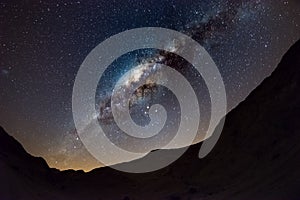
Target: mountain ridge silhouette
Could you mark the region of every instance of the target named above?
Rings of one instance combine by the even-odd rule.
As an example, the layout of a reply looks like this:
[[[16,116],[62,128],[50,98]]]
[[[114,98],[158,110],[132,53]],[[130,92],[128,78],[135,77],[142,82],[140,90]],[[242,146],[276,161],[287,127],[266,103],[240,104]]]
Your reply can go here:
[[[300,85],[300,41],[297,41],[288,51],[272,74],[250,93],[248,97],[227,114],[225,124],[220,139],[210,154],[202,159],[197,158],[201,143],[192,145],[182,157],[167,167],[151,173],[135,174],[120,172],[107,167],[95,169],[87,173],[72,170],[62,171],[50,168],[42,158],[37,158],[29,155],[19,143],[0,128],[0,199],[93,199],[97,200],[104,199],[167,199],[177,200],[182,199],[259,199],[267,200],[282,199],[297,200],[300,196],[300,144],[298,146],[300,125],[300,97],[299,93]],[[177,150],[164,150],[168,152]]]

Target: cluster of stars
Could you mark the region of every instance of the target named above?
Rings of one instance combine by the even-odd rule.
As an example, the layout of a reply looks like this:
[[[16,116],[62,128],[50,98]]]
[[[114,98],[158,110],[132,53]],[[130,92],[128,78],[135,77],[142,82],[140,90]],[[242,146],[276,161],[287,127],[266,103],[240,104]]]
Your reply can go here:
[[[216,1],[194,1],[189,4],[178,1],[168,0],[163,3],[151,0],[146,5],[143,1],[131,0],[119,1],[115,0],[100,3],[80,1],[37,1],[33,3],[4,1],[0,3],[0,116],[0,125],[4,127],[19,140],[30,153],[45,157],[51,166],[63,169],[68,168],[85,168],[88,162],[89,169],[100,165],[86,151],[75,134],[70,134],[74,128],[71,104],[73,83],[77,72],[86,55],[97,45],[107,38],[122,31],[138,27],[157,26],[178,30],[192,37],[203,45],[210,54],[219,68],[225,82],[230,110],[247,96],[249,92],[274,70],[282,56],[293,43],[299,39],[300,31],[300,10],[298,0],[262,1],[239,0],[235,1],[222,0]],[[122,69],[116,68],[111,74],[111,79],[118,78]],[[136,64],[136,60],[125,59],[124,67]]]

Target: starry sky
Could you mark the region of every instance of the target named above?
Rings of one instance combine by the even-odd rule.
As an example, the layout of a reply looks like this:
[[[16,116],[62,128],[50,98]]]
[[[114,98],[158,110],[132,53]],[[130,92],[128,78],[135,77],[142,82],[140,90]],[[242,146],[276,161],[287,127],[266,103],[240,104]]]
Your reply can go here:
[[[104,40],[117,33],[134,28],[143,27],[162,27],[176,30],[188,35],[204,46],[215,62],[219,69],[226,87],[228,106],[229,110],[233,108],[241,101],[266,77],[273,71],[286,51],[300,36],[300,3],[296,0],[282,1],[264,0],[239,0],[235,1],[225,0],[206,0],[180,1],[170,0],[160,1],[156,0],[142,1],[135,0],[93,1],[7,1],[0,1],[0,124],[23,145],[28,152],[36,156],[43,156],[50,166],[62,169],[81,169],[88,170],[101,166],[85,149],[76,133],[72,115],[72,91],[74,82],[78,69],[89,52]],[[158,53],[153,50],[128,53],[116,61],[107,73],[108,79],[112,85],[120,76],[118,69],[123,72],[143,60],[154,56]],[[105,91],[99,89],[96,98],[102,99],[107,95],[107,90],[112,86],[108,84]]]

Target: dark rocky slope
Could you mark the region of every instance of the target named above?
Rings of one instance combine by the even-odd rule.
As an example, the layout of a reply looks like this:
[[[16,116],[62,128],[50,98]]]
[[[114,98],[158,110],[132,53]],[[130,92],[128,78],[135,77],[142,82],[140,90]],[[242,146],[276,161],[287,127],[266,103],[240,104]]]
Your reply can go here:
[[[0,199],[92,199],[96,200],[105,199],[230,199],[295,200],[300,199],[300,137],[299,133],[300,127],[300,40],[290,49],[272,75],[264,80],[245,100],[228,114],[222,134],[217,144],[211,153],[203,159],[198,159],[198,152],[201,144],[194,145],[179,159],[171,165],[161,170],[152,173],[140,174],[130,174],[119,172],[109,168],[96,169],[88,173],[69,171],[59,172],[58,170],[50,169],[42,159],[32,157],[25,152],[21,145],[8,135],[1,128],[0,133]]]

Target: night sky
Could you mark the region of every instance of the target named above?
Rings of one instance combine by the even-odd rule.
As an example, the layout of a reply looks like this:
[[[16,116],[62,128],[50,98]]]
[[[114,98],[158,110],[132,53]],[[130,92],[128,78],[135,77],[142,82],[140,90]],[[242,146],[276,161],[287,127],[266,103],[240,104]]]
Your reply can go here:
[[[139,1],[126,0],[122,1],[68,1],[21,1],[0,1],[0,124],[23,145],[28,152],[34,155],[44,157],[50,166],[65,169],[71,168],[88,170],[101,165],[85,150],[76,133],[72,115],[72,91],[74,82],[78,69],[89,52],[104,40],[117,33],[134,28],[143,27],[162,27],[172,29],[187,34],[200,43],[209,52],[219,69],[225,83],[229,110],[236,106],[242,100],[266,77],[273,71],[287,50],[300,37],[300,3],[296,0],[285,1],[261,0],[243,0],[231,1],[227,0],[177,1],[172,0],[162,1]],[[106,74],[112,85],[120,76],[120,72],[137,64],[141,60],[155,57],[156,51],[135,52],[126,54],[115,63]],[[96,98],[103,99],[109,86],[104,90],[99,90]]]

